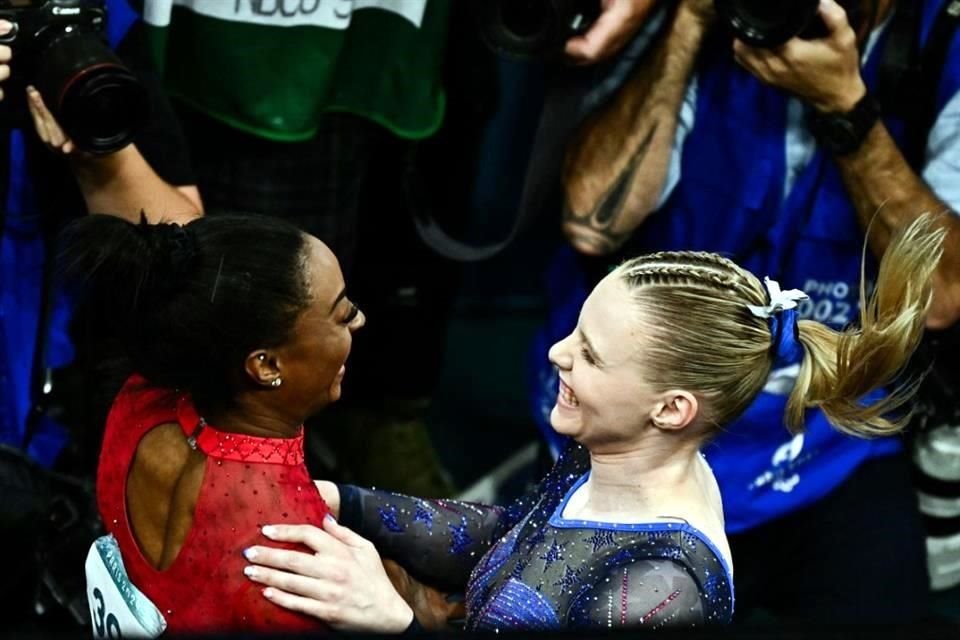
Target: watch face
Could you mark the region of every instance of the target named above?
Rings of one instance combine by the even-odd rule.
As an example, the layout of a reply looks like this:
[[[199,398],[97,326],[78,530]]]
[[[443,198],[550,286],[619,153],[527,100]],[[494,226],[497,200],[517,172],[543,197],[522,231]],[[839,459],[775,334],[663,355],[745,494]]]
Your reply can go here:
[[[837,118],[828,120],[825,127],[824,136],[829,142],[831,146],[845,148],[858,142],[858,136],[854,126],[849,120]]]
[[[868,94],[848,114],[812,114],[810,122],[811,126],[811,131],[821,144],[836,154],[845,154],[855,151],[861,145],[880,115],[879,107],[874,99]]]

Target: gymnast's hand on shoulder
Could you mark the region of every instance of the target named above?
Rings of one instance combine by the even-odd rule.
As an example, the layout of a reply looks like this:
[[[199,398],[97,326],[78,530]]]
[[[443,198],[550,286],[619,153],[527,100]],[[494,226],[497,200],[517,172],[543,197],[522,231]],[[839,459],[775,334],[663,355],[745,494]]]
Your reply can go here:
[[[394,587],[373,544],[349,529],[338,524],[332,516],[327,516],[321,529],[311,525],[276,525],[263,527],[262,533],[272,541],[300,543],[310,548],[313,553],[262,546],[250,547],[243,553],[252,564],[245,568],[245,573],[252,581],[265,585],[263,595],[277,605],[321,619],[337,630],[378,633],[401,633],[414,623],[414,612]]]

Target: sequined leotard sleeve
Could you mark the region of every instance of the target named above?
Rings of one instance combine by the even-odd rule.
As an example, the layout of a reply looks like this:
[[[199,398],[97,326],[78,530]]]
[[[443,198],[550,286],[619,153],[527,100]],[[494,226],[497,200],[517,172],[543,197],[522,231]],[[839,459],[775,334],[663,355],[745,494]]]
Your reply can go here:
[[[473,567],[494,542],[513,524],[509,515],[512,510],[452,500],[424,500],[387,492],[370,490],[349,486],[340,486],[341,498],[340,522],[374,542],[383,557],[396,560],[417,578],[429,584],[452,591],[462,591]]]
[[[451,500],[430,500],[414,498],[383,491],[370,490],[340,484],[340,522],[373,542],[383,557],[397,561],[416,578],[428,584],[452,592],[463,591],[473,569],[490,547],[526,516],[542,498],[566,473],[565,467],[576,466],[578,471],[586,468],[586,456],[568,450],[562,454],[557,464],[537,486],[505,508]]]

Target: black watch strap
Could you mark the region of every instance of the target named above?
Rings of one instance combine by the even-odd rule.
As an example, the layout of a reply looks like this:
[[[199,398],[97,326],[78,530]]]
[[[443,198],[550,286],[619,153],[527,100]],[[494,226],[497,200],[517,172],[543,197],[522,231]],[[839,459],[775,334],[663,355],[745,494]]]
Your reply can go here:
[[[808,121],[811,132],[820,144],[835,155],[843,155],[851,153],[860,148],[869,133],[879,118],[881,112],[879,103],[873,95],[868,92],[854,107],[851,111],[844,113],[821,113],[811,109]]]

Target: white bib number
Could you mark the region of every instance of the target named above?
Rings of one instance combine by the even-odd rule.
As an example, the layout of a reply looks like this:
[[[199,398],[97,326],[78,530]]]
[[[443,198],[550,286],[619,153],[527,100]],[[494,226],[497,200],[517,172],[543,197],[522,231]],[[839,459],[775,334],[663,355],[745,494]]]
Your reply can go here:
[[[86,560],[87,595],[91,613],[92,630],[94,638],[157,638],[166,628],[166,621],[155,605],[130,582],[123,564],[118,545],[112,534],[99,538],[92,544]]]

